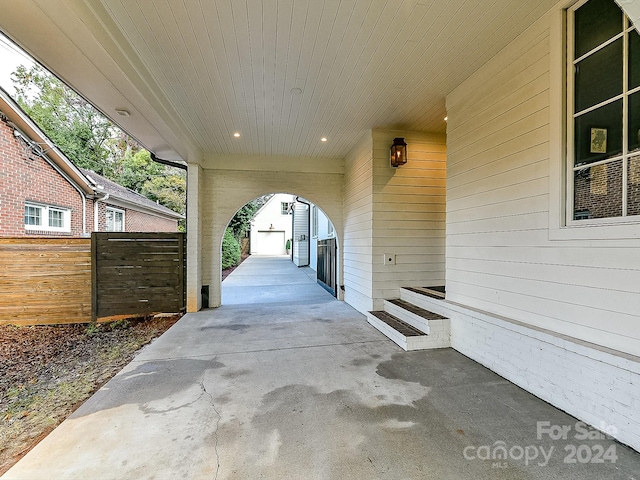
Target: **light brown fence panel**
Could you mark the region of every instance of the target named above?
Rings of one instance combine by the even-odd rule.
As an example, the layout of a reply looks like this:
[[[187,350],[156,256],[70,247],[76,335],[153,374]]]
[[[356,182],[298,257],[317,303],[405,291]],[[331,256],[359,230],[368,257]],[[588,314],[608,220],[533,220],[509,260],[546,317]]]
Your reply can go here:
[[[21,325],[70,323],[90,322],[91,318],[91,239],[29,238],[0,238],[0,323],[9,323]]]
[[[179,312],[185,308],[185,235],[181,233],[92,233],[93,274],[93,320],[110,317],[144,315],[163,312]]]

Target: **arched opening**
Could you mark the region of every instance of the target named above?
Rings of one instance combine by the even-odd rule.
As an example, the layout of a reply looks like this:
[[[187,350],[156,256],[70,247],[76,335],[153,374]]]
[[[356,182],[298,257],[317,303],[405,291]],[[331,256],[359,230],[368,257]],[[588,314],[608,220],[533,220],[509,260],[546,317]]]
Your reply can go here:
[[[322,208],[310,200],[295,194],[278,192],[257,196],[238,208],[228,221],[220,240],[221,270],[225,269],[227,257],[225,235],[233,234],[244,259],[221,284],[221,304],[292,302],[303,300],[313,301],[327,298],[327,293],[336,298],[340,298],[339,279],[340,258],[337,228]]]

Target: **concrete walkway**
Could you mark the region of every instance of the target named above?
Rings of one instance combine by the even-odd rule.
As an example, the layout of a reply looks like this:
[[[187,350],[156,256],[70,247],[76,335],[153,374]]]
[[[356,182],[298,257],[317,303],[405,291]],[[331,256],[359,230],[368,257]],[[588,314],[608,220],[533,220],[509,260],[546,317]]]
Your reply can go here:
[[[582,440],[576,437],[576,420],[536,398],[451,349],[405,353],[368,325],[364,317],[317,286],[304,269],[296,269],[286,258],[251,257],[223,283],[223,307],[187,315],[150,346],[3,477],[7,479],[158,479],[363,479],[640,479],[640,455],[607,439]],[[545,427],[572,428],[565,440],[551,440]]]

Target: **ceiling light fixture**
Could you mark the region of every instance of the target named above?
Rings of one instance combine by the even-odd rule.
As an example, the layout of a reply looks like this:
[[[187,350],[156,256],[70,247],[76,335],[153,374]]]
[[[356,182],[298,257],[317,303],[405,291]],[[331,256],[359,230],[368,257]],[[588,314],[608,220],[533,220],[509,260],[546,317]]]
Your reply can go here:
[[[240,136],[240,133],[238,132],[236,132],[232,135],[237,138],[241,137]]]
[[[326,137],[322,137],[321,140],[321,142],[327,142],[328,139]]]
[[[405,143],[404,138],[394,138],[393,143],[390,149],[390,162],[392,167],[396,168],[407,163],[407,144]]]
[[[445,116],[444,119],[445,122],[448,121],[448,116]]]
[[[118,115],[125,117],[129,117],[130,116],[130,112],[126,109],[122,108],[116,108],[115,111]]]

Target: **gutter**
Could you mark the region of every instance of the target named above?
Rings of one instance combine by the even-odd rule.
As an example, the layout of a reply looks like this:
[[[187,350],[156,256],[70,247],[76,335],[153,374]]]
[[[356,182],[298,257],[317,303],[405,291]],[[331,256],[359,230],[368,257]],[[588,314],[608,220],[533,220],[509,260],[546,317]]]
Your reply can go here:
[[[54,162],[50,160],[39,144],[33,141],[21,132],[18,128],[14,127],[14,136],[21,138],[24,142],[28,144],[31,149],[35,154],[43,159],[66,180],[71,184],[71,185],[80,195],[82,203],[82,236],[84,237],[88,236],[86,229],[86,195],[66,173]]]
[[[165,165],[182,169],[186,171],[188,167],[186,165],[168,160],[158,158],[153,152],[150,152],[150,156],[152,161]]]
[[[94,231],[97,232],[99,231],[99,212],[98,203],[102,201],[103,202],[105,202],[110,196],[109,192],[108,194],[107,192],[104,196],[96,198],[94,202]]]
[[[301,200],[299,196],[296,196],[296,202],[308,205],[308,213],[307,230],[306,241],[308,245],[307,252],[307,261],[306,265],[298,265],[301,267],[310,266],[310,258],[311,252],[310,243],[311,239],[310,234],[311,225],[310,227],[311,219],[311,203]],[[293,248],[292,251],[293,253]]]

